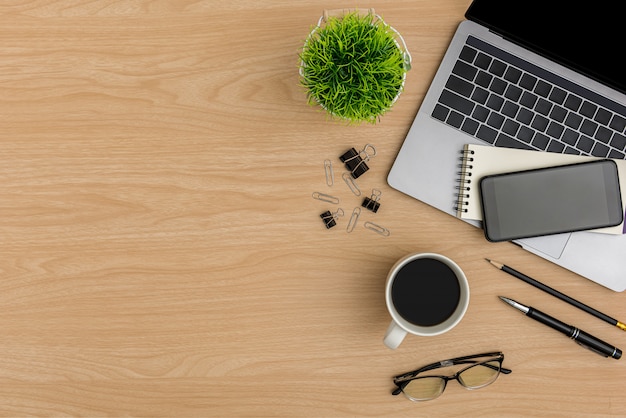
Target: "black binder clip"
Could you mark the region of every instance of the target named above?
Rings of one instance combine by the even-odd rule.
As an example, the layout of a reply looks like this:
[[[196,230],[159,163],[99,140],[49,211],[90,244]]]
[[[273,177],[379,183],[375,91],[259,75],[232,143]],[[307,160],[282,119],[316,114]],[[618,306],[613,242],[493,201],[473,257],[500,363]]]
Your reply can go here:
[[[380,202],[379,201],[382,194],[381,190],[373,189],[372,192],[371,197],[367,197],[363,200],[362,207],[363,207],[375,213],[377,212],[380,206]]]
[[[351,176],[355,179],[359,177],[367,171],[370,170],[366,163],[366,162],[376,155],[376,150],[374,146],[370,144],[366,144],[363,150],[357,152],[355,148],[352,148],[338,158],[345,164],[345,165]]]
[[[336,222],[338,218],[344,215],[343,209],[339,208],[336,212],[332,213],[329,211],[323,212],[325,213],[320,214],[320,217],[323,221],[327,229],[329,229],[335,226],[336,226]]]

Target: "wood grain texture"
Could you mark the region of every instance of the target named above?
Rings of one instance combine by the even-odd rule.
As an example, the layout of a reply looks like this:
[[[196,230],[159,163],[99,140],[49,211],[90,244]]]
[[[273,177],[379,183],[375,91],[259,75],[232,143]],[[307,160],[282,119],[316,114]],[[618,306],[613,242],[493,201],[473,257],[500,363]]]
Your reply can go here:
[[[503,262],[625,321],[624,297],[507,244],[487,244],[480,231],[388,188],[385,178],[453,32],[470,0],[364,1],[359,7],[373,7],[404,36],[414,60],[403,95],[378,125],[346,126],[307,104],[297,74],[298,50],[323,10],[337,5],[321,1],[11,0],[0,4],[0,306],[4,307],[0,322],[0,416],[495,416],[621,416],[626,409],[621,390],[626,373],[624,362],[600,358],[500,303],[500,293],[535,306],[623,348],[626,344],[624,333],[492,268],[483,257]],[[442,253],[456,260],[470,278],[471,300],[467,315],[455,330],[434,338],[409,337],[396,352],[383,347],[382,338],[389,320],[382,295],[387,271],[402,255],[421,251]],[[419,405],[391,395],[393,375],[430,362],[487,350],[503,350],[512,373],[482,391],[465,391],[453,381],[439,400]],[[338,156],[349,148],[372,143],[379,150],[359,184],[366,194],[373,188],[382,190],[381,210],[361,216],[389,228],[390,237],[378,236],[359,225],[353,233],[345,233],[346,218],[333,230],[325,230],[318,215],[331,207],[310,198],[313,191],[337,194],[346,213],[361,203],[343,184]],[[336,185],[326,187],[322,162],[328,158],[335,164]]]

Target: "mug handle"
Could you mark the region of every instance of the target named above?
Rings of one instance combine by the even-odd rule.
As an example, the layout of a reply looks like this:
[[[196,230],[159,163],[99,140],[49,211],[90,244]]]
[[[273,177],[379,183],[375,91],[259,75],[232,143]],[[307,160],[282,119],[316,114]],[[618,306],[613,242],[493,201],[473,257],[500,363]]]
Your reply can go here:
[[[392,320],[387,330],[383,341],[386,346],[391,349],[396,349],[401,343],[404,339],[408,332],[400,327]]]

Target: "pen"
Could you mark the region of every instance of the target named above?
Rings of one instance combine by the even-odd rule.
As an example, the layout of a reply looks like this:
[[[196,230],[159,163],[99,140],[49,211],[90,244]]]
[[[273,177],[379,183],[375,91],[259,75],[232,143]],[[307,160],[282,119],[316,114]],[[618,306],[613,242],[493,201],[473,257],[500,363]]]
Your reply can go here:
[[[527,316],[540,322],[566,335],[577,342],[580,345],[605,357],[611,357],[616,359],[620,358],[622,354],[621,350],[573,326],[565,324],[557,319],[534,308],[527,306],[505,297],[499,296],[501,300],[519,310]]]
[[[568,303],[588,313],[625,331],[626,331],[626,324],[623,323],[589,306],[550,287],[516,270],[510,267],[492,260],[485,259],[490,263],[497,268],[515,277]]]

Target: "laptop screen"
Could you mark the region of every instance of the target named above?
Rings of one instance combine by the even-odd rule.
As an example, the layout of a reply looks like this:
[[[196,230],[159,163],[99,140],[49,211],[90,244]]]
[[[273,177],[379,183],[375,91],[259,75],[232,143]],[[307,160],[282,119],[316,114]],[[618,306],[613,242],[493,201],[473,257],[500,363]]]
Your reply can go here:
[[[474,0],[466,13],[466,18],[487,27],[495,32],[536,52],[622,92],[626,94],[626,71],[623,66],[623,56],[626,49],[623,7],[619,0],[597,0],[586,2],[577,2],[569,0],[518,0],[513,2],[500,0]]]

